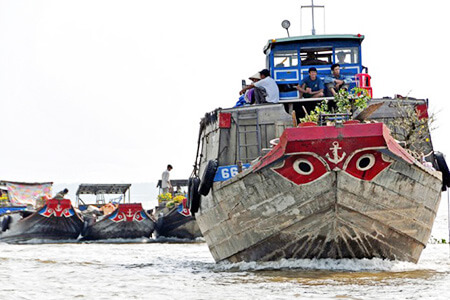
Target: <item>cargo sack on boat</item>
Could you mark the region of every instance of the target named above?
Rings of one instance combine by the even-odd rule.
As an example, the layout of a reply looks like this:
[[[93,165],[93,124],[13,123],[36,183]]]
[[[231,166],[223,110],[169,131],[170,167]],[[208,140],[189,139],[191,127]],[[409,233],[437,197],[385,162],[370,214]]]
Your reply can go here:
[[[216,171],[217,171],[218,166],[218,162],[215,160],[210,160],[207,165],[203,174],[201,182],[199,189],[199,193],[204,196],[208,195],[209,192],[213,184]]]
[[[201,197],[198,191],[200,183],[200,179],[197,177],[192,177],[194,178],[190,178],[189,182],[188,191],[188,196],[189,208],[192,214],[197,213],[200,205],[200,199]]]
[[[442,153],[438,151],[434,152],[434,157],[438,167],[438,170],[442,172],[442,191],[446,191],[448,186],[449,188],[450,186],[450,172],[448,166]]]

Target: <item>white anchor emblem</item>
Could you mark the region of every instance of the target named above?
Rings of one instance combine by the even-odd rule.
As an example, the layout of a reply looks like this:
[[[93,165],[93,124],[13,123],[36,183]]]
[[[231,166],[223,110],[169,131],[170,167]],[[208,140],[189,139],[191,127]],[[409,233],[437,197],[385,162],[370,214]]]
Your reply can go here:
[[[336,141],[332,143],[333,147],[328,149],[332,150],[333,158],[330,158],[330,156],[327,152],[325,156],[331,162],[335,164],[337,164],[343,160],[346,155],[346,154],[344,151],[341,157],[339,157],[338,149],[339,150],[343,148],[339,147],[339,143]]]
[[[134,214],[132,214],[132,210],[130,208],[128,211],[128,215],[127,213],[126,216],[131,218],[132,216],[133,218]]]

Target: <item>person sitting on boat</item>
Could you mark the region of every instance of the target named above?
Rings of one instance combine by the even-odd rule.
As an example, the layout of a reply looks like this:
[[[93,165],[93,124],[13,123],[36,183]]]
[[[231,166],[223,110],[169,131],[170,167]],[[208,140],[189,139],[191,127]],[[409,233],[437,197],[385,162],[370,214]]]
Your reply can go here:
[[[69,192],[67,188],[65,188],[65,189],[59,192],[55,195],[53,199],[57,199],[60,200],[65,199],[66,194]]]
[[[243,105],[250,104],[254,104],[255,102],[254,88],[250,88],[252,89],[248,89],[245,93],[240,96],[238,101],[234,107],[245,106]],[[259,72],[257,72],[257,73],[249,77],[253,84],[261,79]]]
[[[314,66],[308,69],[309,76],[304,78],[299,85],[295,86],[296,89],[299,90],[300,94],[299,98],[314,98],[323,97],[324,95],[323,90],[324,92],[324,84],[321,78],[317,77],[317,70]]]
[[[243,88],[240,92],[241,95],[245,93],[247,90],[254,89],[255,104],[268,103],[279,103],[279,90],[275,80],[270,77],[270,72],[268,69],[264,69],[259,72],[261,80],[253,83]]]
[[[172,165],[168,164],[167,167],[167,168],[162,174],[161,187],[164,194],[167,193],[172,192],[172,186],[170,180],[170,174],[169,172],[173,169]]]
[[[335,96],[340,89],[343,89],[348,90],[351,79],[348,78],[340,73],[340,64],[336,63],[338,64],[333,64],[331,67],[331,76],[329,76],[325,77],[325,83],[327,90],[327,92],[331,94],[333,96]]]
[[[254,88],[247,90],[244,95],[245,95],[245,99],[247,103],[253,104],[255,103],[255,99]],[[252,84],[254,84],[262,79],[259,72],[256,73],[248,78],[252,81]]]
[[[324,65],[328,62],[317,59],[317,58],[314,52],[307,52],[307,54],[306,58],[302,61],[301,60],[301,65],[305,66],[308,65]]]

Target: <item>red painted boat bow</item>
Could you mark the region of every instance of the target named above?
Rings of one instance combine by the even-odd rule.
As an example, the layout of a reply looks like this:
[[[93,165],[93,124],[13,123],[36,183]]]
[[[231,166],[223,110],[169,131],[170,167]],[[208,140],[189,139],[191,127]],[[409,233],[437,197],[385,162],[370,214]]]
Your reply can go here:
[[[415,159],[395,141],[387,127],[382,123],[354,124],[339,126],[311,126],[286,129],[280,138],[279,144],[252,167],[254,172],[282,159],[284,159],[282,166],[273,169],[281,175],[296,184],[303,184],[311,182],[319,178],[331,170],[343,170],[349,174],[363,180],[371,180],[393,162],[383,157],[382,152],[396,159],[400,159],[410,164],[414,163]]]

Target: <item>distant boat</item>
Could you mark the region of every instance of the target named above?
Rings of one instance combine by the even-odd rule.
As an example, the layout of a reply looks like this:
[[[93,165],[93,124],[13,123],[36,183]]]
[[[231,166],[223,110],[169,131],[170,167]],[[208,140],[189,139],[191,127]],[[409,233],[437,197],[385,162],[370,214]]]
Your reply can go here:
[[[81,210],[85,223],[82,232],[82,240],[122,239],[151,238],[153,232],[155,227],[155,223],[151,215],[144,210],[141,203],[130,203],[129,192],[130,184],[81,184],[76,192],[78,208]],[[81,195],[95,195],[96,199],[95,203],[89,204],[81,199]],[[106,203],[105,199],[105,195],[121,195],[112,203]],[[128,203],[124,202],[128,191]]]
[[[27,241],[32,239],[43,240],[62,240],[77,239],[83,227],[83,221],[73,208],[70,199],[47,199],[51,194],[52,182],[41,183],[7,182],[3,180],[2,185],[7,188],[9,207],[2,207],[3,213],[1,217],[2,231],[0,235],[0,241],[16,243]],[[41,205],[39,200],[43,200]],[[23,205],[28,205],[30,209]]]
[[[195,239],[201,237],[202,235],[194,216],[190,212],[189,208],[187,204],[187,199],[183,196],[186,191],[187,193],[188,179],[183,180],[171,180],[172,186],[184,191],[180,193],[182,201],[180,203],[176,203],[168,201],[161,202],[155,209],[154,213],[157,219],[156,228],[156,237],[163,237],[185,239]],[[161,195],[162,191],[161,186],[161,180],[159,180],[157,186]]]

